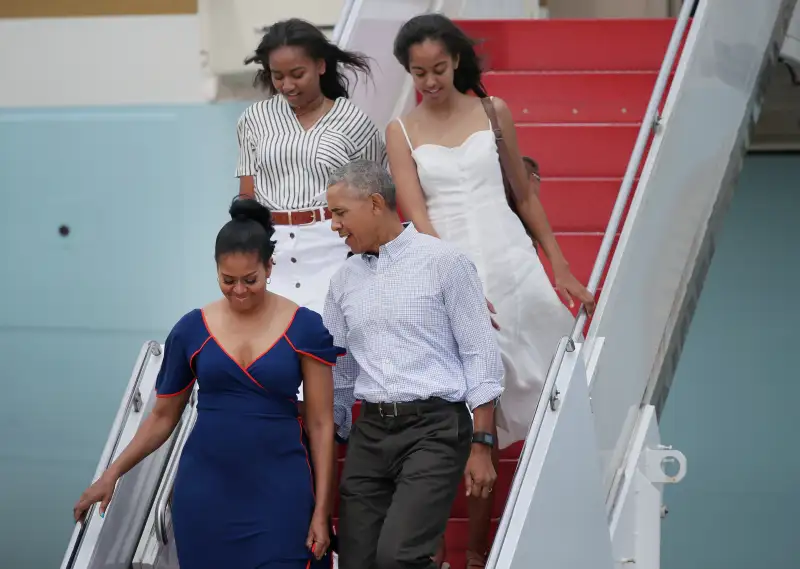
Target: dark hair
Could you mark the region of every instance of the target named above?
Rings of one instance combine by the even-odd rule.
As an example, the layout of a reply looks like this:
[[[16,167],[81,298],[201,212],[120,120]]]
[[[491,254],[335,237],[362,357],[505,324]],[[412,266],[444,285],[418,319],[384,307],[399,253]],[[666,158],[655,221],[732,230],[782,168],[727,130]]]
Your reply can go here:
[[[272,239],[275,230],[269,209],[260,204],[254,199],[247,197],[237,196],[233,201],[229,209],[231,219],[222,227],[217,236],[215,244],[215,261],[219,262],[222,256],[232,253],[257,253],[260,261],[266,265],[274,253],[275,243]]]
[[[273,95],[277,93],[272,82],[269,66],[269,57],[272,51],[284,46],[295,46],[302,47],[311,59],[324,60],[326,64],[325,72],[320,76],[320,86],[322,94],[326,97],[333,100],[340,97],[349,98],[350,81],[339,66],[354,72],[360,71],[369,77],[371,73],[367,57],[362,54],[343,50],[333,43],[314,25],[302,19],[294,18],[278,22],[263,29],[264,35],[254,54],[245,59],[245,64],[256,63],[262,66],[254,80],[254,86],[260,85]]]
[[[417,16],[407,21],[400,29],[395,39],[393,51],[395,58],[409,72],[409,51],[412,46],[428,40],[440,41],[451,56],[458,57],[458,66],[454,73],[454,87],[463,94],[470,90],[480,97],[488,97],[487,93],[482,81],[481,62],[475,50],[477,42],[469,37],[447,17],[440,14],[431,13]]]
[[[531,169],[534,172],[538,174],[539,172],[539,166],[537,162],[532,158],[528,156],[523,156],[522,159]]]

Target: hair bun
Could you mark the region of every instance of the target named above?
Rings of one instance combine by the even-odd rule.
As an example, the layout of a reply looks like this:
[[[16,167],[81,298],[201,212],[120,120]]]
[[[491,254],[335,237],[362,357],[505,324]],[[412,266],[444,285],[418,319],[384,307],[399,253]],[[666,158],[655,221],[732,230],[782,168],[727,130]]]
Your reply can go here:
[[[274,233],[274,227],[269,209],[262,205],[255,199],[248,197],[237,196],[233,201],[229,209],[229,213],[233,221],[247,222],[245,221],[255,221],[265,229],[268,237],[271,237]]]

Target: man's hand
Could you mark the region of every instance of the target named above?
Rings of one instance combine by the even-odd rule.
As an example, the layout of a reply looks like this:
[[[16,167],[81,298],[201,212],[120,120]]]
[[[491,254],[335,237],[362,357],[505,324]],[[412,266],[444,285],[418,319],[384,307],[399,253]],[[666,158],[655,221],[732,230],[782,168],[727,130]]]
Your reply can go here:
[[[493,304],[487,299],[486,298],[487,306],[491,315],[496,315],[496,311]],[[496,321],[493,317],[490,316],[490,321],[494,329],[499,330],[500,328]]]
[[[466,466],[465,475],[466,495],[482,498],[487,498],[492,491],[497,477],[491,458],[491,448],[486,445],[478,443],[473,443],[471,453]]]

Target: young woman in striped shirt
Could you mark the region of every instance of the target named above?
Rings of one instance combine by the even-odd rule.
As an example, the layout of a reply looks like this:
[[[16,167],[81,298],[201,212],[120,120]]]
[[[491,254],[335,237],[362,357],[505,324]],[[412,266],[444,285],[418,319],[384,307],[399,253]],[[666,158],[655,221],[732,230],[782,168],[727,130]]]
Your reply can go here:
[[[275,24],[268,28],[254,54],[246,61],[260,65],[256,80],[272,97],[249,106],[240,117],[237,127],[239,154],[236,176],[240,178],[240,193],[255,198],[272,211],[277,243],[270,289],[277,294],[288,297],[300,305],[321,313],[330,278],[347,258],[348,249],[340,238],[330,230],[330,213],[323,202],[329,172],[359,157],[386,164],[386,150],[381,134],[371,119],[349,100],[349,81],[344,70],[370,75],[367,59],[361,54],[344,51],[329,41],[321,31],[305,20],[289,19]]]
[[[288,19],[268,27],[253,56],[245,61],[260,65],[256,80],[272,97],[249,106],[240,117],[237,127],[239,154],[236,174],[240,181],[240,194],[253,197],[271,210],[275,231],[276,248],[272,260],[274,266],[268,288],[274,293],[321,314],[331,278],[346,259],[349,249],[331,228],[331,215],[324,199],[329,173],[354,159],[363,158],[387,165],[386,149],[380,132],[370,118],[349,100],[349,81],[344,71],[369,75],[370,71],[366,56],[340,49],[312,24],[299,19]],[[305,414],[302,388],[298,393],[300,412]]]

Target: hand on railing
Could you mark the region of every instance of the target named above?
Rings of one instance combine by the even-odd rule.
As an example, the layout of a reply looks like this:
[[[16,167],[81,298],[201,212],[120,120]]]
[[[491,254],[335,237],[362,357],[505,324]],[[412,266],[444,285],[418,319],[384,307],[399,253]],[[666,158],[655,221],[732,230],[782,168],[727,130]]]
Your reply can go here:
[[[88,488],[84,492],[80,497],[73,509],[73,515],[76,522],[83,522],[89,509],[96,503],[100,503],[99,509],[101,517],[105,514],[107,508],[113,496],[117,480],[118,479],[106,471],[103,475]]]
[[[553,267],[554,273],[555,288],[568,304],[571,310],[574,306],[574,302],[573,297],[577,299],[585,308],[588,315],[591,316],[595,309],[596,304],[595,299],[591,292],[573,275],[567,266],[563,267]]]

